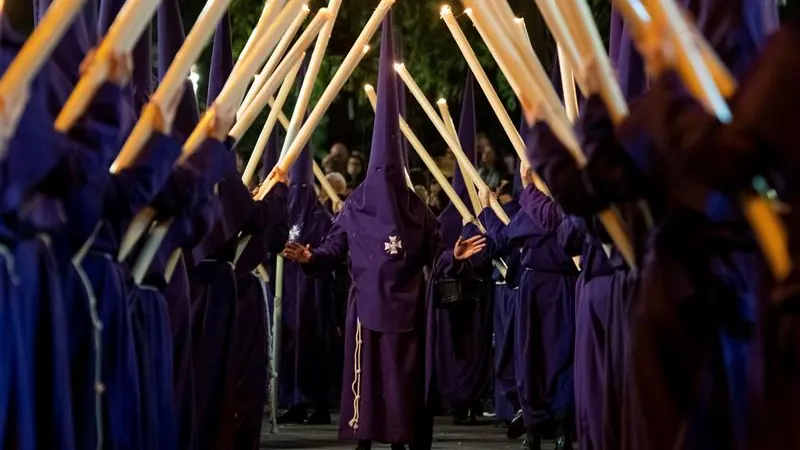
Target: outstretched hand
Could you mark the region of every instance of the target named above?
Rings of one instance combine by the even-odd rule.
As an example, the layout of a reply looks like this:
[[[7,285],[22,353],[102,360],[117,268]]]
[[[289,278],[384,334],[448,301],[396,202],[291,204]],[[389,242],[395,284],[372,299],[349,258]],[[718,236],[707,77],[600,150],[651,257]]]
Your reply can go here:
[[[486,239],[483,235],[478,235],[465,240],[460,236],[454,247],[453,253],[456,260],[466,260],[479,253],[485,249],[486,245]]]
[[[304,246],[295,242],[288,242],[285,247],[283,253],[284,258],[294,261],[300,264],[307,264],[312,260],[312,255],[309,244]]]

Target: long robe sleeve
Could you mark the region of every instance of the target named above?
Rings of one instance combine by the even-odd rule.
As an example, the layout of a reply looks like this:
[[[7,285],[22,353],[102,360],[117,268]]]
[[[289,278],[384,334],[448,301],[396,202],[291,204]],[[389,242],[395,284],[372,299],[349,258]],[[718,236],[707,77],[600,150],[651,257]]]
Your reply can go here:
[[[555,201],[533,186],[528,186],[522,194],[520,200],[522,207],[522,211],[525,211],[542,230],[549,233],[553,233],[557,232],[559,227],[564,220],[564,214],[561,208]]]
[[[348,250],[347,232],[341,226],[336,219],[334,220],[331,229],[320,245],[312,250],[312,256],[311,261],[307,264],[303,265],[304,271],[310,274],[318,274],[331,272],[337,269],[347,256]]]
[[[285,184],[279,182],[262,201],[255,202],[255,209],[253,214],[242,229],[242,236],[250,236],[248,243],[236,263],[237,276],[249,273],[268,259],[270,254],[281,253],[289,237],[288,215],[286,206],[288,189]]]
[[[501,258],[510,255],[516,249],[520,248],[524,243],[524,241],[533,235],[535,229],[531,217],[521,211],[512,217],[510,222],[507,226],[503,226],[491,208],[485,208],[480,215],[481,220],[485,223],[490,223],[497,220],[501,225],[487,229],[487,249],[492,256],[496,258]]]

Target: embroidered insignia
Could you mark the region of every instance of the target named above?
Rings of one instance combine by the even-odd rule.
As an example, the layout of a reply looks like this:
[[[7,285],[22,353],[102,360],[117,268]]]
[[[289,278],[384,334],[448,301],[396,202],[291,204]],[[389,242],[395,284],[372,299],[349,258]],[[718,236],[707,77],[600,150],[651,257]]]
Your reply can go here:
[[[388,241],[384,243],[384,249],[388,255],[397,255],[402,248],[402,240],[400,240],[398,236],[390,236]]]
[[[302,230],[302,226],[299,224],[294,224],[290,229],[288,239],[291,242],[295,242],[300,236]]]

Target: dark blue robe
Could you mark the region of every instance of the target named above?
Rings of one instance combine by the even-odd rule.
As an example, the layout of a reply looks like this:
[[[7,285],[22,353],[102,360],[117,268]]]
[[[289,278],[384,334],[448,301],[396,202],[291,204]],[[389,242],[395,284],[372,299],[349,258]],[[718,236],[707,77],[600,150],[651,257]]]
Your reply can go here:
[[[514,335],[515,347],[515,372],[519,397],[527,427],[537,427],[547,419],[570,421],[574,412],[573,367],[575,282],[578,274],[571,260],[558,245],[556,229],[564,218],[560,209],[549,199],[530,185],[522,194],[520,200],[521,209],[506,228],[488,231],[490,239],[490,252],[497,257],[507,255],[521,247],[519,298],[515,315]],[[489,208],[480,213],[482,220],[494,214]]]
[[[514,368],[514,322],[516,306],[518,302],[519,287],[516,280],[505,280],[496,268],[492,277],[495,283],[493,322],[494,344],[494,405],[498,420],[508,421],[512,420],[515,414],[520,408],[516,384]],[[519,273],[519,255],[517,251],[504,258],[508,268],[510,278]],[[516,215],[520,208],[518,200],[513,200],[503,205],[503,209],[510,218]],[[498,220],[493,224],[483,224],[489,229],[503,226],[502,222]]]

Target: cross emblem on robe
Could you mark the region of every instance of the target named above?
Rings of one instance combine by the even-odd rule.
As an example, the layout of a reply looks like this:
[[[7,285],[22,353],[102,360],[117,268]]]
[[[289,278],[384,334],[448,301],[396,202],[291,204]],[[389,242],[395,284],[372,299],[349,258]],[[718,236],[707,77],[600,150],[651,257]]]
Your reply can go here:
[[[288,238],[290,242],[295,242],[300,236],[302,229],[302,228],[301,224],[294,224],[290,229]]]
[[[390,236],[388,241],[384,243],[384,249],[388,255],[397,255],[402,248],[402,240],[400,240],[398,236]]]

